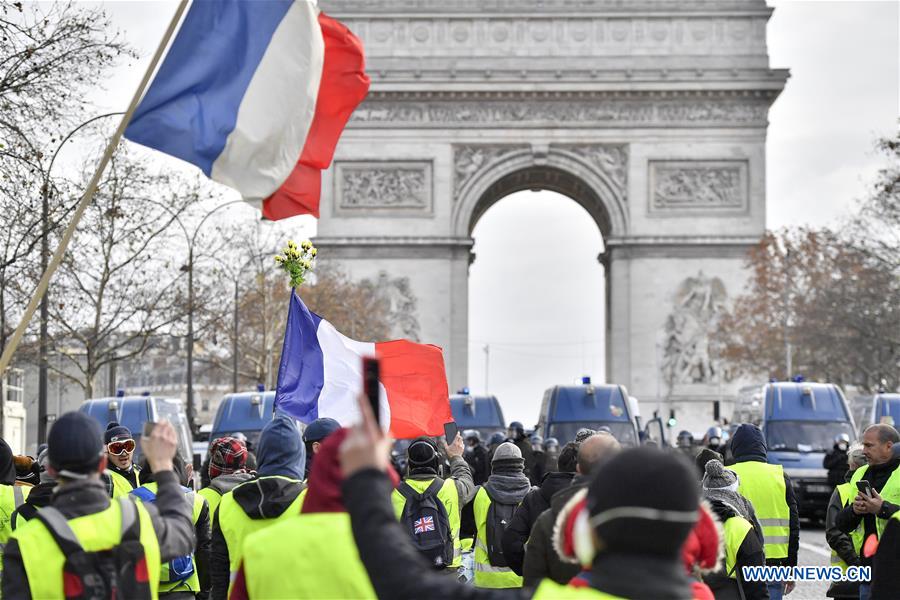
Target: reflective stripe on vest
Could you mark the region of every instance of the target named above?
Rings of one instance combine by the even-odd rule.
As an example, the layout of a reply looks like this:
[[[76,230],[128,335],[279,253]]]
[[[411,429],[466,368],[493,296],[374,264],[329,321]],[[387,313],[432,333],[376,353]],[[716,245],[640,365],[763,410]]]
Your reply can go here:
[[[11,519],[13,514],[18,507],[23,504],[31,489],[30,487],[17,486],[13,485],[0,485],[0,553],[2,553],[2,549],[8,540],[12,532],[12,526]]]
[[[753,506],[763,531],[765,543],[764,547],[766,559],[787,558],[790,532],[790,510],[787,504],[785,482],[782,466],[753,461],[732,464],[727,467],[739,476],[739,493],[749,500]]]
[[[51,533],[39,519],[31,519],[11,535],[18,543],[32,598],[64,598],[63,573],[65,557]],[[102,511],[68,520],[69,525],[83,548],[87,552],[99,552],[113,548],[120,543],[122,536],[122,515],[121,502],[132,502],[128,497],[110,503],[109,507]],[[156,598],[158,594],[160,555],[158,541],[148,513],[140,502],[135,502],[140,523],[140,542],[144,550],[152,598]]]
[[[896,468],[891,474],[879,494],[883,500],[900,505],[900,468]],[[857,482],[865,478],[864,476],[868,468],[868,464],[857,469],[852,476],[850,482],[855,490]],[[876,523],[877,537],[880,539],[888,520],[876,516]]]
[[[848,482],[836,486],[842,508],[847,506],[854,500],[856,493],[856,486]],[[864,527],[864,523],[861,521],[857,528],[849,534],[854,549],[859,556],[865,535]],[[831,565],[840,567],[843,572],[847,571],[848,566],[832,548],[830,560]]]
[[[246,536],[243,548],[243,570],[249,598],[337,598],[376,599],[376,595],[364,566],[361,562],[353,537],[349,515],[345,513],[307,513]]]
[[[543,579],[532,597],[532,600],[626,600],[623,598],[616,596],[588,587],[575,587],[559,584],[549,579]]]
[[[453,479],[446,479],[437,494],[437,498],[444,506],[448,516],[453,548],[453,559],[448,568],[459,568],[462,564],[461,556],[462,548],[460,539],[461,515],[461,509],[457,487]],[[396,488],[392,493],[391,498],[397,520],[401,518],[407,500]],[[418,493],[423,493],[431,484],[435,478],[422,480],[410,479],[403,480]]]
[[[219,526],[225,540],[229,554],[229,568],[233,579],[237,572],[242,556],[243,543],[247,536],[284,519],[296,516],[300,513],[300,501],[299,494],[282,514],[275,518],[253,519],[248,516],[233,497],[234,491],[246,485],[254,485],[262,479],[281,479],[292,482],[298,482],[298,480],[281,476],[266,476],[243,483],[222,496],[218,509]]]
[[[200,592],[200,584],[196,561],[192,552],[191,557],[193,568],[193,573],[186,580],[171,582],[169,574],[169,562],[161,563],[160,568],[160,584],[159,589],[160,593],[179,592],[190,592],[195,594]],[[185,490],[185,495],[192,508],[192,522],[196,528],[205,499],[187,488],[183,488]],[[156,482],[149,482],[141,486],[156,495],[158,491],[158,487]]]
[[[137,483],[137,486],[132,486],[131,482],[121,475],[111,470],[107,470],[113,485],[113,493],[112,497],[115,498],[126,496],[136,487],[140,487],[142,483],[140,479],[140,470],[135,464],[133,468],[135,472],[135,479]]]
[[[491,565],[488,555],[486,543],[486,527],[488,511],[491,500],[484,488],[479,488],[474,501],[474,517],[477,530],[475,541],[474,562],[474,583],[476,587],[489,588],[517,588],[523,586],[523,577],[517,575],[509,567],[496,567]]]
[[[748,532],[753,530],[753,525],[747,520],[739,515],[735,515],[726,520],[723,525],[725,549],[725,573],[733,579],[737,577],[736,569],[738,552],[745,539]]]

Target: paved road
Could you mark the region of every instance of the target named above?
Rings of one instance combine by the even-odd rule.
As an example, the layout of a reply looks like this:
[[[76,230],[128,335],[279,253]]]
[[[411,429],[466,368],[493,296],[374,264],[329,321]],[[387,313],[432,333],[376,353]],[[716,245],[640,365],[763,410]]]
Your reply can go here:
[[[801,538],[798,563],[802,566],[828,566],[830,562],[830,551],[825,540],[824,529],[821,525],[812,525],[802,522],[801,529]],[[828,587],[828,582],[800,582],[793,593],[785,597],[788,600],[822,600]]]

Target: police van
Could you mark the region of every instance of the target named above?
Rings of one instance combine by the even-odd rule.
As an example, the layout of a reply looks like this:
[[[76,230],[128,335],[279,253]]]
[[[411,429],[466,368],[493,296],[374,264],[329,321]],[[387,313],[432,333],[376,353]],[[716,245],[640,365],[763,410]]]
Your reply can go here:
[[[248,447],[252,452],[256,447],[263,427],[273,419],[275,395],[274,391],[259,390],[252,392],[243,392],[228,394],[224,396],[220,403],[214,419],[210,436],[210,441],[222,437],[234,436],[239,433],[245,435]]]
[[[501,407],[496,396],[490,395],[478,396],[470,394],[468,389],[465,388],[458,393],[450,396],[450,406],[454,421],[461,432],[472,429],[478,431],[482,441],[486,444],[494,432],[506,432],[506,425]]]
[[[785,473],[791,478],[801,517],[823,518],[833,489],[827,485],[827,470],[823,468],[823,460],[826,452],[832,449],[836,437],[841,434],[847,434],[852,444],[857,438],[851,412],[841,389],[835,384],[807,382],[799,380],[788,382],[771,382],[761,386],[750,386],[740,390],[733,417],[734,423],[753,423],[760,427],[766,441],[769,463],[782,465]]]
[[[166,419],[174,426],[178,439],[178,452],[187,463],[193,463],[193,450],[192,437],[183,402],[179,399],[158,397],[147,394],[127,396],[124,390],[118,390],[116,397],[97,398],[83,402],[79,410],[95,419],[104,431],[110,421],[115,421],[129,429],[134,437],[135,445],[134,461],[138,462],[141,456],[140,444],[144,423],[155,422]]]
[[[584,377],[581,385],[558,385],[546,390],[542,402],[537,430],[546,438],[554,437],[562,444],[573,440],[580,429],[586,428],[595,430],[606,429],[624,446],[638,446],[644,437],[658,444],[665,444],[665,432],[658,417],[651,419],[642,429],[636,399],[630,397],[624,386],[613,384],[592,384],[589,378]]]
[[[860,437],[867,426],[874,424],[886,424],[896,427],[900,424],[900,393],[888,393],[882,392],[874,395],[856,398],[854,402],[854,416],[858,424]]]

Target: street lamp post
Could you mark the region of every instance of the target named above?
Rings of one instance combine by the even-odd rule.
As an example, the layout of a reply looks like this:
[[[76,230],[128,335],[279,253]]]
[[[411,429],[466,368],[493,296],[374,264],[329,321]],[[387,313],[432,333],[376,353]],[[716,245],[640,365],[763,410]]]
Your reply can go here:
[[[47,410],[48,396],[48,345],[49,299],[50,292],[48,288],[41,300],[39,318],[38,403],[38,422],[37,435],[39,444],[46,441],[48,414]],[[40,272],[46,272],[49,262],[50,208],[49,204],[50,190],[50,174],[56,159],[64,146],[78,131],[90,124],[103,118],[125,114],[121,112],[115,112],[96,116],[80,124],[66,135],[57,146],[46,169],[42,186],[40,264]],[[5,398],[0,403],[0,432],[4,424],[5,416]]]

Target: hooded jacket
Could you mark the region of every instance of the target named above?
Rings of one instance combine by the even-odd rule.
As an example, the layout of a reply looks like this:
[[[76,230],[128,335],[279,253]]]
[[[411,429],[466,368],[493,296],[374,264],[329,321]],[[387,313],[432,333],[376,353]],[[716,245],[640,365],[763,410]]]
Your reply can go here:
[[[261,432],[257,450],[258,467],[257,477],[239,485],[230,492],[236,502],[250,519],[272,519],[281,516],[305,488],[303,481],[305,460],[305,448],[294,420],[283,413],[276,412],[275,417]],[[219,523],[219,511],[217,510],[213,519],[211,561],[211,598],[225,600],[230,582],[229,550]]]
[[[549,508],[552,496],[557,492],[570,486],[575,474],[570,472],[551,472],[546,475],[539,489],[533,489],[527,493],[521,504],[516,510],[513,517],[505,531],[502,540],[503,553],[508,565],[516,574],[521,576],[525,557],[525,545],[531,534],[532,528],[540,515]]]
[[[16,471],[14,457],[11,448],[4,440],[0,439],[0,484],[7,485],[13,485],[16,481]]]
[[[767,448],[762,432],[758,427],[748,424],[741,424],[733,435],[730,446],[733,458],[732,464],[751,461],[767,463]],[[768,565],[797,566],[800,536],[799,514],[791,480],[788,475],[784,473],[785,499],[789,509],[789,525],[788,558],[766,560]]]

